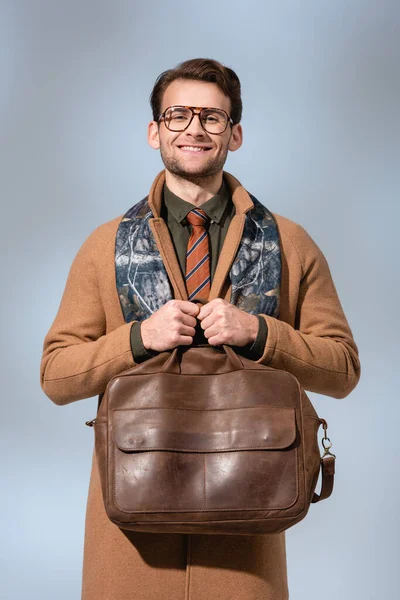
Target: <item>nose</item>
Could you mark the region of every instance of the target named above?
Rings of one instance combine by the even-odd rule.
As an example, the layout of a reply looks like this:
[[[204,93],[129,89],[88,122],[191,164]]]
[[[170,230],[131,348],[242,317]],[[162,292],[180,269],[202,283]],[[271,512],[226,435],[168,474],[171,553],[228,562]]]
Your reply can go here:
[[[200,113],[195,113],[190,124],[186,130],[186,132],[188,132],[192,134],[197,136],[202,135],[204,136],[205,134],[206,133],[201,124],[200,117]]]

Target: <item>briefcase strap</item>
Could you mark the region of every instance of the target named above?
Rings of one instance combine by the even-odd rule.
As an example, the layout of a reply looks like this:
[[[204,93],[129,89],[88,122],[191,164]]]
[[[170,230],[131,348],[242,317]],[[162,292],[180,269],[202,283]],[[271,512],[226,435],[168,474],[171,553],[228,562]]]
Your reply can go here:
[[[321,487],[321,491],[319,495],[315,493],[313,494],[312,503],[315,503],[321,500],[328,498],[331,494],[333,490],[335,467],[335,460],[336,456],[329,451],[332,446],[332,444],[327,434],[327,428],[328,426],[326,420],[321,418],[319,419],[322,424],[324,432],[324,436],[321,442],[325,452],[321,458],[321,474],[322,478]]]
[[[322,478],[321,491],[319,495],[315,493],[314,494],[312,499],[312,503],[315,503],[319,501],[327,498],[331,495],[333,488],[334,482],[335,462],[335,458],[333,455],[326,458],[321,458],[321,464]]]

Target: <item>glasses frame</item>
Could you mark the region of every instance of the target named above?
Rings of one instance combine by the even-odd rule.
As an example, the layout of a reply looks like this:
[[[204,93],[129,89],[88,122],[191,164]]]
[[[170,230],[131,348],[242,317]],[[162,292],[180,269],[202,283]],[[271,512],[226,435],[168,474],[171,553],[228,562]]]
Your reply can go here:
[[[220,108],[212,107],[198,107],[179,105],[174,105],[167,107],[164,111],[159,117],[157,123],[163,121],[167,129],[174,132],[183,132],[190,126],[196,114],[199,116],[199,120],[202,127],[207,134],[214,135],[222,135],[226,130],[229,124],[234,125],[233,121],[229,114],[224,110]],[[222,112],[226,115],[227,119],[226,125],[223,131],[217,133],[213,132],[209,132],[204,126],[201,117],[201,113],[205,110],[217,110]],[[172,108],[185,108],[191,110],[192,116],[187,126],[183,129],[176,130],[169,127],[166,122],[165,117],[166,112]]]

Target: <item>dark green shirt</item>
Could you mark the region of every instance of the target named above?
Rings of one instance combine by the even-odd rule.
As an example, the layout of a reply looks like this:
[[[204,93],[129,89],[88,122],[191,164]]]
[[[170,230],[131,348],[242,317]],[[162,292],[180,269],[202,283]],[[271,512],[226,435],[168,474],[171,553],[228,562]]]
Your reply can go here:
[[[210,276],[212,282],[221,250],[231,221],[235,213],[235,209],[227,183],[223,182],[218,193],[200,206],[210,219],[208,231],[210,247]],[[192,204],[175,195],[164,183],[164,200],[161,212],[161,216],[167,224],[183,276],[185,279],[186,267],[186,254],[190,233],[190,226],[186,218],[188,213],[194,208]],[[237,352],[249,358],[256,360],[261,357],[264,351],[267,335],[267,326],[265,320],[259,316],[259,330],[255,342],[244,347],[234,347]],[[156,354],[145,349],[143,343],[140,332],[140,323],[136,322],[131,329],[131,347],[135,362],[141,362]]]

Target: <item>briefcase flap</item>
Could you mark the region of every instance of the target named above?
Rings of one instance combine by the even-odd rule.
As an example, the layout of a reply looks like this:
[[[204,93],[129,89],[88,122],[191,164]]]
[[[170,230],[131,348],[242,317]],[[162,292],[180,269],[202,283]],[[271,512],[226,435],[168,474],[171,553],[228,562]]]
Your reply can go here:
[[[272,407],[264,404],[252,407],[213,409],[171,408],[164,407],[160,408],[112,409],[112,435],[115,443],[121,451],[132,452],[157,450],[187,452],[221,452],[225,451],[267,449],[276,450],[286,448],[293,444],[296,438],[296,417],[294,408]]]

